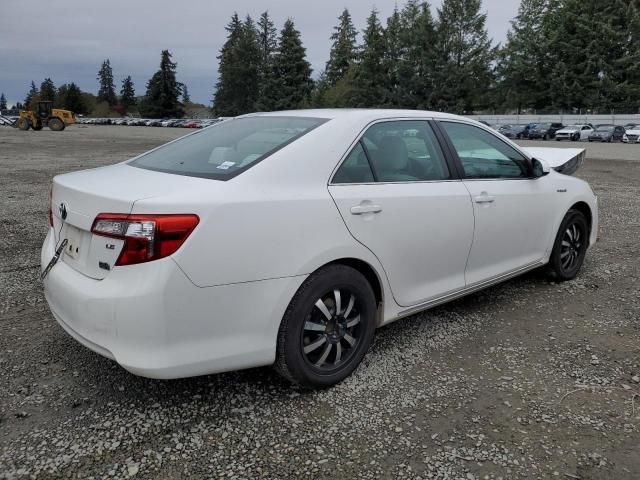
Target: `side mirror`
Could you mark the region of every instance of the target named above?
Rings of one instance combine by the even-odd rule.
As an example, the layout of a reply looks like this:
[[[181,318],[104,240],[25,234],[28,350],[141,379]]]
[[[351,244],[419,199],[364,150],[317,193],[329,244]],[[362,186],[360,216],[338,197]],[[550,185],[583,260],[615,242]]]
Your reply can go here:
[[[551,169],[549,165],[543,160],[534,158],[532,159],[533,175],[534,178],[539,178],[544,176],[550,173]]]

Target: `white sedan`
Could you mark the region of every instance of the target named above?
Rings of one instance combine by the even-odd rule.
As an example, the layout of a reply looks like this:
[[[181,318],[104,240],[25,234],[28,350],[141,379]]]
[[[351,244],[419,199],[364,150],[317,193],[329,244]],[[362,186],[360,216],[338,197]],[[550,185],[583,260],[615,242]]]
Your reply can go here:
[[[626,143],[636,144],[640,143],[640,127],[634,127],[625,131],[622,142]]]
[[[138,375],[157,378],[176,378],[274,364],[283,376],[306,387],[336,384],[354,371],[370,347],[375,328],[546,265],[559,282],[577,276],[589,246],[597,240],[598,201],[587,183],[570,175],[584,161],[583,149],[522,149],[485,125],[457,116],[430,112],[383,110],[305,110],[256,114],[230,119],[115,165],[56,176],[52,186],[50,228],[41,252],[46,299],[56,320],[77,341]]]
[[[591,125],[584,124],[580,125],[572,125],[564,127],[556,132],[555,137],[557,141],[565,140],[580,141],[584,140],[588,140],[589,136],[594,132],[594,128]]]

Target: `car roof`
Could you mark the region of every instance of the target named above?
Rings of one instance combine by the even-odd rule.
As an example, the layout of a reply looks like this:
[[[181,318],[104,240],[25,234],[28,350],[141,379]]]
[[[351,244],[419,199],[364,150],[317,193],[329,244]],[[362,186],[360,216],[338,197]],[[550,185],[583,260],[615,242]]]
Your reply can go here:
[[[309,109],[293,110],[270,112],[257,112],[244,115],[241,117],[260,116],[280,116],[303,117],[320,118],[329,119],[348,118],[362,120],[374,120],[384,118],[409,118],[407,117],[417,118],[460,119],[461,117],[456,115],[438,112],[419,110],[397,109],[371,109],[346,108],[342,109]]]

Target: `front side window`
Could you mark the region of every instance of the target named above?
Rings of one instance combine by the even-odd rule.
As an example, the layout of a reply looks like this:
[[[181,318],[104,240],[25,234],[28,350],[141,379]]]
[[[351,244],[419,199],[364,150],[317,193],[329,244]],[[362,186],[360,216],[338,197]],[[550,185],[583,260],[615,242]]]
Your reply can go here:
[[[128,164],[136,167],[175,174],[223,180],[227,180],[236,176],[312,130],[328,120],[318,118],[257,116],[227,120],[197,133],[178,140],[146,154]]]
[[[526,158],[506,143],[487,131],[472,125],[450,122],[442,122],[441,124],[448,135],[461,161],[466,178],[473,179],[516,178],[526,178],[530,176],[528,163]]]
[[[370,127],[347,157],[334,176],[332,183],[366,183],[374,181],[387,183],[398,182],[434,181],[450,179],[450,173],[442,151],[432,129],[427,121],[415,121],[400,120],[377,123]]]

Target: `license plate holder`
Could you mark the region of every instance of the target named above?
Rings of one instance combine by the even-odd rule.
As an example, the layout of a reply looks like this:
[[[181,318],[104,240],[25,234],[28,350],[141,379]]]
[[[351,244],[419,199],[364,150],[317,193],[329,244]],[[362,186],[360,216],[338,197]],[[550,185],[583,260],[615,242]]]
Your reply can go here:
[[[67,239],[67,244],[64,250],[64,254],[75,260],[80,257],[82,251],[81,248],[81,243],[82,235],[80,231],[76,228],[67,224],[67,226],[65,234],[65,238]]]

